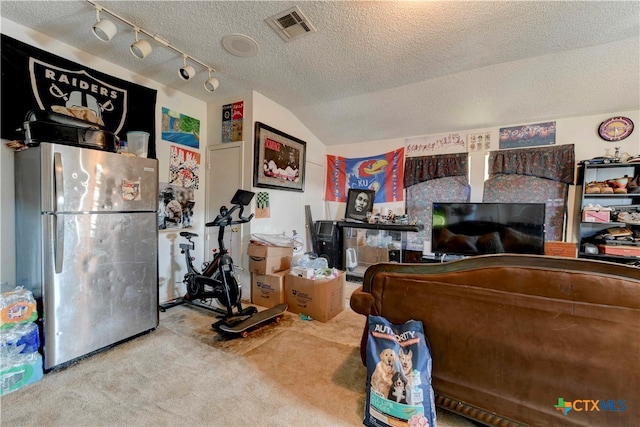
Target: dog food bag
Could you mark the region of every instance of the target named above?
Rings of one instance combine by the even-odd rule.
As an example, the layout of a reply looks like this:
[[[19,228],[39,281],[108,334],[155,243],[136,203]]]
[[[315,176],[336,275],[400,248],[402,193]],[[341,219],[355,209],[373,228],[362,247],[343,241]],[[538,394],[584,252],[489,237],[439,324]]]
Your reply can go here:
[[[431,381],[432,361],[422,322],[413,320],[400,325],[393,325],[384,317],[369,315],[368,320],[369,331],[366,352],[367,380],[364,425],[372,427],[398,427],[402,426],[415,427],[436,427],[435,401]]]

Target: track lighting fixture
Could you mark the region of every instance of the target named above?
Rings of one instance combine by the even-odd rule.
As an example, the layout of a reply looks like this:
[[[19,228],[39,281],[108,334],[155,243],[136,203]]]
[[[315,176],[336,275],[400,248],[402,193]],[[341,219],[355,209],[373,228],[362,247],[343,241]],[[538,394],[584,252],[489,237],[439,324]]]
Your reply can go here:
[[[206,90],[210,92],[214,92],[218,87],[219,85],[219,81],[215,78],[211,77],[212,70],[208,68],[208,79],[205,81],[204,86]]]
[[[198,64],[208,71],[208,78],[204,84],[205,89],[210,92],[214,92],[219,86],[219,81],[210,75],[215,71],[215,69],[200,61],[188,55],[159,36],[139,27],[130,21],[99,5],[92,0],[84,0],[95,8],[96,12],[96,22],[93,26],[92,31],[99,39],[105,42],[111,40],[115,35],[117,31],[116,25],[108,19],[100,19],[100,13],[103,12],[134,29],[135,35],[135,41],[130,46],[130,50],[133,55],[140,59],[144,58],[150,54],[152,50],[151,44],[146,39],[139,39],[139,33],[142,33],[160,45],[177,53],[183,57],[183,64],[178,73],[181,79],[185,80],[189,80],[195,76],[196,72],[193,66],[187,64],[187,59]]]
[[[140,28],[134,28],[135,36],[135,42],[130,45],[130,50],[133,55],[139,59],[142,59],[151,53],[152,49],[150,43],[145,40],[139,40],[139,36]]]
[[[186,54],[183,58],[184,59],[184,63],[183,67],[181,67],[178,73],[180,77],[184,80],[188,80],[194,76],[195,76],[195,69],[191,66],[186,64],[187,58]]]
[[[100,19],[100,12],[102,8],[96,5],[96,21],[92,28],[94,35],[99,39],[106,42],[111,40],[116,33],[117,29],[114,23],[107,19]]]

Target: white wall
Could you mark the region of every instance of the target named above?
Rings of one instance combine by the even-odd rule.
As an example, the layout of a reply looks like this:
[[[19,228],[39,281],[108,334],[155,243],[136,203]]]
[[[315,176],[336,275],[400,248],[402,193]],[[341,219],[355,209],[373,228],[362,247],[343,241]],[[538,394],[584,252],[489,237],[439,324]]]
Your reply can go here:
[[[556,120],[556,144],[574,144],[576,162],[608,153],[613,155],[615,147],[620,147],[620,153],[626,152],[632,155],[640,155],[640,111],[632,110],[589,116],[560,119]],[[405,143],[405,138],[414,137],[412,134],[405,137],[387,140],[372,141],[355,144],[332,146],[327,147],[327,154],[348,157],[363,157],[385,153],[403,147]],[[636,126],[632,134],[624,140],[616,143],[602,140],[597,133],[597,129],[600,123],[613,116],[622,116],[630,118]],[[485,152],[481,151],[470,152],[470,183],[472,188],[471,201],[476,202],[482,201],[483,187],[485,176]],[[569,196],[568,226],[567,231],[568,240],[575,241],[575,227],[574,221],[576,214],[574,207],[575,203],[575,186],[571,186]],[[492,150],[498,149],[498,138],[499,128],[522,125],[528,123],[518,123],[514,124],[499,124],[494,128],[472,129],[458,133],[463,134],[490,131],[492,135]],[[344,217],[345,203],[326,202],[332,218],[339,219]],[[399,202],[374,205],[375,210],[385,206],[397,213],[404,213],[404,202]]]

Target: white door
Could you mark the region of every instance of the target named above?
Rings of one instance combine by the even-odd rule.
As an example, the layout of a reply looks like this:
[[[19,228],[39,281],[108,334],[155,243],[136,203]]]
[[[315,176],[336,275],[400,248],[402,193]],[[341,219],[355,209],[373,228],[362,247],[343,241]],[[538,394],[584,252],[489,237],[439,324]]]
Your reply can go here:
[[[207,147],[207,192],[205,200],[206,206],[206,222],[212,222],[218,214],[221,206],[231,207],[230,201],[238,189],[242,189],[243,159],[243,142],[235,142],[211,146]],[[242,240],[241,226],[237,225],[225,229],[224,245],[229,251],[237,266],[241,266],[242,256],[241,244]],[[210,258],[211,250],[218,247],[218,233],[219,227],[206,227],[206,235],[208,252],[204,255],[206,259]],[[251,213],[245,209],[244,217]]]

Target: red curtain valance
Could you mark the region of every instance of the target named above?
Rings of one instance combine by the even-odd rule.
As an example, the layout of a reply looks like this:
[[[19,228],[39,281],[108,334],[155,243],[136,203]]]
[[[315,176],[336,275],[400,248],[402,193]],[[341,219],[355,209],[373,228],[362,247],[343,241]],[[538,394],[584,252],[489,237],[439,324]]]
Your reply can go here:
[[[404,170],[404,187],[406,188],[424,181],[452,176],[467,176],[468,172],[468,153],[457,153],[455,154],[449,154],[406,158]]]
[[[515,174],[532,176],[550,179],[568,184],[574,184],[575,157],[573,144],[512,150],[491,151],[489,159],[489,169],[490,177],[500,174]]]

